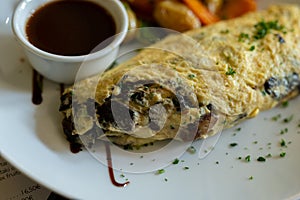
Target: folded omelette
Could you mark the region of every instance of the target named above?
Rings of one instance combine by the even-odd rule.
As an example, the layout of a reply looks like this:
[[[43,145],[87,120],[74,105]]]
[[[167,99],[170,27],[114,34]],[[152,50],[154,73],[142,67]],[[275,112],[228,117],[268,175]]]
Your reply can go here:
[[[86,136],[89,144],[93,144],[96,140],[108,139],[119,145],[129,145],[138,146],[162,140],[174,139],[187,141],[205,138],[215,134],[224,128],[229,128],[246,119],[254,117],[260,112],[271,108],[297,95],[299,91],[300,55],[300,7],[293,5],[275,5],[266,10],[247,14],[239,18],[219,22],[215,24],[187,32],[182,35],[171,35],[141,51],[134,57],[103,73],[77,82],[74,86],[66,89],[61,97],[60,111],[64,116],[62,123],[64,132],[71,143],[80,143],[80,136]]]

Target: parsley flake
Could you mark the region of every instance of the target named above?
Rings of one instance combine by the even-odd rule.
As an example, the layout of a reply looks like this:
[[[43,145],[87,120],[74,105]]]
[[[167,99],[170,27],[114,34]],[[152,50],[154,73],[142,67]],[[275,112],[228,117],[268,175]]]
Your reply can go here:
[[[280,144],[281,147],[286,147],[286,143],[284,139],[281,139]]]
[[[234,76],[234,75],[236,72],[233,68],[229,67],[227,73],[226,71],[226,75]]]
[[[164,169],[161,169],[157,170],[156,174],[158,175],[161,174],[165,173],[165,170]]]
[[[294,116],[293,115],[289,116],[291,117],[285,118],[283,120],[284,123],[288,123],[291,122]]]
[[[255,46],[253,44],[249,49],[249,51],[254,51],[255,50]]]
[[[251,160],[250,154],[249,156],[248,154],[245,158],[246,163],[247,162],[250,162]]]
[[[281,152],[280,155],[280,157],[285,157],[286,153],[287,152]]]
[[[244,33],[240,33],[238,40],[240,42],[245,42],[246,39],[249,39],[249,34]]]
[[[267,160],[263,157],[261,156],[257,158],[257,161],[261,162],[265,162]]]
[[[232,143],[231,142],[230,147],[234,147],[238,145],[238,143]]]
[[[195,78],[196,77],[195,74],[190,74],[187,76],[191,79]]]
[[[284,101],[282,104],[283,109],[284,108],[288,107],[289,103],[288,101]]]
[[[254,25],[256,32],[254,36],[253,37],[258,40],[263,38],[272,30],[282,31],[284,28],[284,26],[280,25],[279,25],[277,20],[273,21],[270,21],[266,22],[263,20]]]
[[[172,163],[173,165],[174,163],[174,165],[179,163],[179,159],[177,157]]]

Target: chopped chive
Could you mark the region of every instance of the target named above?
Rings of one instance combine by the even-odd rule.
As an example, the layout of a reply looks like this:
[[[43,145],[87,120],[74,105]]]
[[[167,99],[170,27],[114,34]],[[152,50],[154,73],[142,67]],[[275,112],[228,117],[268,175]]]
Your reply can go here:
[[[270,153],[265,156],[268,158],[272,157],[272,156]]]
[[[156,173],[157,175],[165,173],[165,170],[164,169],[160,169],[156,171]]]
[[[190,74],[187,76],[191,79],[195,78],[195,74]]]
[[[253,44],[249,49],[249,51],[254,51],[255,50],[255,46]]]
[[[225,30],[221,30],[220,33],[225,34],[229,33],[229,30],[227,29]]]
[[[232,68],[230,66],[225,74],[227,75],[234,76],[234,74],[237,72]]]
[[[280,144],[281,147],[286,147],[286,143],[284,139],[281,139]]]
[[[251,160],[250,154],[249,156],[248,154],[245,158],[245,161],[250,162]]]
[[[289,102],[288,101],[284,101],[282,104],[282,107],[286,108],[287,106],[288,108]]]
[[[288,123],[291,122],[294,116],[292,115],[287,118],[284,118],[283,121],[284,123]]]
[[[182,168],[185,170],[188,170],[190,168],[186,166],[187,167]]]
[[[265,162],[267,160],[263,157],[261,156],[257,158],[257,161],[261,162]]]
[[[179,163],[179,159],[177,158],[171,163],[174,164],[178,164]]]
[[[280,155],[280,157],[285,157],[286,153],[287,152],[281,152]]]
[[[238,143],[230,143],[230,147],[234,147],[238,145]]]
[[[277,115],[272,117],[271,119],[274,121],[276,121],[281,118],[281,114],[279,114]]]
[[[238,40],[240,42],[245,42],[246,39],[249,39],[249,34],[244,33],[240,33]]]

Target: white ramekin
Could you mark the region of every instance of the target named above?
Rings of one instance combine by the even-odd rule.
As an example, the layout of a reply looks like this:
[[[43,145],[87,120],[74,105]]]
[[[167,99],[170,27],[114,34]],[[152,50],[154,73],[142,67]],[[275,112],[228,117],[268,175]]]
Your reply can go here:
[[[107,68],[115,59],[117,57],[119,46],[126,36],[128,27],[128,17],[125,8],[119,0],[89,0],[100,5],[108,11],[112,16],[116,24],[117,33],[109,45],[100,50],[87,55],[79,56],[62,56],[49,53],[37,48],[28,41],[25,30],[28,19],[38,8],[47,3],[54,0],[21,0],[14,12],[12,22],[12,28],[15,36],[23,48],[27,57],[33,68],[37,70],[40,74],[49,79],[56,82],[69,84],[74,82],[78,69],[84,61],[85,73],[86,76],[101,72]]]

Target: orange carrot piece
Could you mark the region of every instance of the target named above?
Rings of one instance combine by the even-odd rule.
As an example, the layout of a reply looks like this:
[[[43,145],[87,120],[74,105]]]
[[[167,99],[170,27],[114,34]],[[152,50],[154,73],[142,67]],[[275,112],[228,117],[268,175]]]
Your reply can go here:
[[[255,0],[228,0],[223,7],[219,16],[223,17],[227,19],[234,18],[242,15],[246,13],[251,11],[255,11],[257,7],[256,2]]]
[[[186,6],[190,8],[199,19],[202,23],[206,25],[214,23],[218,21],[219,21],[219,17],[210,12],[206,6],[201,2],[198,0],[182,0],[186,5]]]

